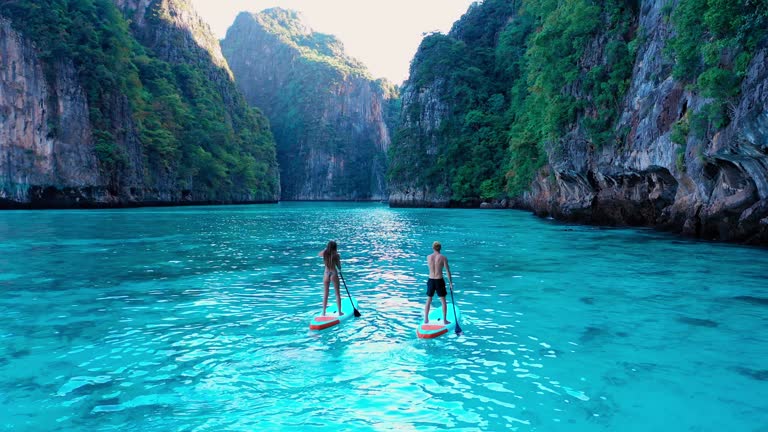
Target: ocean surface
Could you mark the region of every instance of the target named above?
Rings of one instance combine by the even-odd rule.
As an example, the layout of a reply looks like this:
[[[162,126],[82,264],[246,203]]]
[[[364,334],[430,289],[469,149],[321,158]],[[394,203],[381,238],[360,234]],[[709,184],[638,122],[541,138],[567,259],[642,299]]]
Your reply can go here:
[[[270,205],[75,211],[0,211],[0,431],[391,431],[692,431],[768,432],[768,250],[683,239],[650,230],[574,226],[537,218],[527,212],[491,210],[391,209],[382,204],[284,203]],[[450,333],[430,341],[414,337],[425,299],[428,256],[433,240],[440,240],[454,275],[454,298],[462,313],[462,336]],[[320,332],[308,330],[309,319],[321,310],[323,263],[317,255],[329,239],[338,240],[346,286],[359,303],[360,317]]]

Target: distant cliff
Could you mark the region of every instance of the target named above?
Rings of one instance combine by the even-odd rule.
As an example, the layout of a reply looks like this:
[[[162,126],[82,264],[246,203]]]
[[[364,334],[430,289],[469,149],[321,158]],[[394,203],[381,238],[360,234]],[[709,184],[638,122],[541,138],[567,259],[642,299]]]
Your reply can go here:
[[[250,103],[263,109],[270,121],[277,145],[277,151],[281,174],[282,200],[378,200],[386,198],[386,154],[390,141],[387,119],[390,104],[397,99],[397,89],[385,82],[372,80],[363,65],[345,54],[342,44],[333,36],[315,33],[303,23],[297,13],[273,7],[260,13],[241,13],[222,42],[222,49],[241,89]]]
[[[192,203],[274,201],[280,196],[274,143],[266,118],[249,107],[237,90],[216,41],[186,0],[134,0],[79,2],[11,1],[0,5],[0,207],[78,207]]]
[[[426,36],[411,64],[410,75],[401,92],[402,104],[401,122],[394,135],[390,156],[390,203],[394,206],[477,206],[482,199],[502,198],[505,179],[504,175],[509,122],[504,113],[510,103],[511,77],[521,72],[505,70],[502,66],[503,53],[495,53],[499,35],[516,13],[520,2],[486,0],[482,5],[476,3],[448,35],[436,33]]]
[[[703,238],[768,244],[768,38],[768,5],[741,0],[711,3],[703,0],[607,2],[580,0],[559,3],[488,0],[472,7],[447,35],[430,35],[423,41],[402,92],[403,120],[392,144],[390,199],[391,205],[490,206],[517,206],[562,219],[595,224],[653,226]]]

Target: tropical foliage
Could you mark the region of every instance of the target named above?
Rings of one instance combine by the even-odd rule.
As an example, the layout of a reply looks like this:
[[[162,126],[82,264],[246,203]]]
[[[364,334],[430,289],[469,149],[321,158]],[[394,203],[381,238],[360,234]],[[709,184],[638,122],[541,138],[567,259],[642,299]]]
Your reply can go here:
[[[57,68],[71,61],[87,96],[96,152],[104,172],[111,178],[117,177],[121,169],[130,162],[116,139],[117,134],[125,133],[120,116],[124,114],[123,104],[127,103],[143,147],[148,169],[147,177],[172,175],[181,188],[200,192],[212,198],[227,196],[233,190],[245,191],[256,197],[274,197],[277,186],[274,142],[265,119],[261,114],[247,107],[242,98],[224,102],[218,86],[234,84],[213,82],[206,70],[183,63],[174,64],[161,60],[132,36],[128,22],[111,0],[14,0],[0,4],[0,15],[8,17],[20,32],[34,41],[45,66],[45,72],[50,84],[54,84]],[[52,124],[50,129],[54,135],[58,132],[59,124]],[[56,98],[56,92],[49,92],[52,98]]]
[[[729,106],[739,94],[739,86],[758,47],[768,33],[768,2],[761,0],[684,0],[674,9],[670,5],[666,10],[676,30],[676,35],[670,42],[668,51],[675,61],[673,76],[689,84],[689,88],[699,91],[711,101],[682,122],[691,122],[691,131],[700,136],[721,129],[731,122]],[[680,125],[684,129],[688,129],[689,125]]]
[[[378,183],[386,167],[386,156],[382,149],[384,142],[375,123],[377,119],[365,104],[377,100],[382,102],[382,113],[386,124],[394,123],[399,112],[398,89],[385,80],[373,80],[364,65],[345,53],[341,43],[336,37],[315,32],[305,25],[297,12],[280,8],[271,8],[258,13],[241,13],[222,42],[222,50],[238,80],[239,85],[251,103],[262,108],[270,120],[278,148],[283,198],[290,199],[315,194],[328,194],[349,199],[367,199],[370,193],[384,188]],[[332,173],[333,182],[328,182],[328,172]]]
[[[534,176],[553,155],[561,154],[563,137],[570,131],[579,130],[591,148],[622,145],[627,131],[617,130],[617,117],[629,84],[638,46],[644,41],[644,29],[638,25],[639,0],[488,0],[474,4],[448,35],[436,33],[425,37],[411,66],[411,75],[402,93],[413,95],[405,105],[402,120],[390,153],[390,179],[395,184],[425,187],[446,196],[456,204],[520,195],[529,187]],[[755,51],[768,32],[768,2],[761,0],[680,0],[664,8],[677,35],[669,43],[669,55],[675,60],[674,76],[711,99],[711,103],[674,126],[673,140],[684,142],[688,132],[719,130],[729,122],[728,112]],[[441,117],[438,126],[431,115]]]

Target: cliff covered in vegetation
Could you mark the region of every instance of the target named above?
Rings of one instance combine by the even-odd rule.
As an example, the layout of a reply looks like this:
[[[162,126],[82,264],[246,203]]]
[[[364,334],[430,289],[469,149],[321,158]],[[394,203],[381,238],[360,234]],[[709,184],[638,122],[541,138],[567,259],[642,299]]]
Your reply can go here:
[[[317,33],[305,25],[296,12],[273,7],[260,13],[241,13],[222,42],[222,48],[239,85],[250,103],[263,109],[273,127],[281,173],[282,200],[378,200],[386,198],[386,154],[390,141],[388,119],[397,108],[397,89],[382,80],[373,80],[363,65],[345,54],[342,44],[333,36]]]
[[[600,224],[653,226],[710,239],[768,243],[768,67],[766,60],[768,4],[746,0],[610,1],[487,0],[472,7],[447,35],[433,34],[425,38],[412,64],[410,77],[403,89],[402,124],[395,134],[390,154],[391,204],[397,206],[518,206],[563,219]]]
[[[274,143],[267,121],[259,112],[249,108],[235,86],[214,38],[186,0],[63,0],[21,1],[0,4],[0,155],[0,202],[6,207],[112,206],[177,203],[276,201],[280,194]]]

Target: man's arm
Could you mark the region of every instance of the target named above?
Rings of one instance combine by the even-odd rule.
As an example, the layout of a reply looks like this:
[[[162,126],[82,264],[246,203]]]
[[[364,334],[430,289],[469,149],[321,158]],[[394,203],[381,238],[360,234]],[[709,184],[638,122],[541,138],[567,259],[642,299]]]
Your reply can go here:
[[[453,287],[452,277],[450,269],[448,262],[448,258],[444,256],[444,262],[450,285]]]

